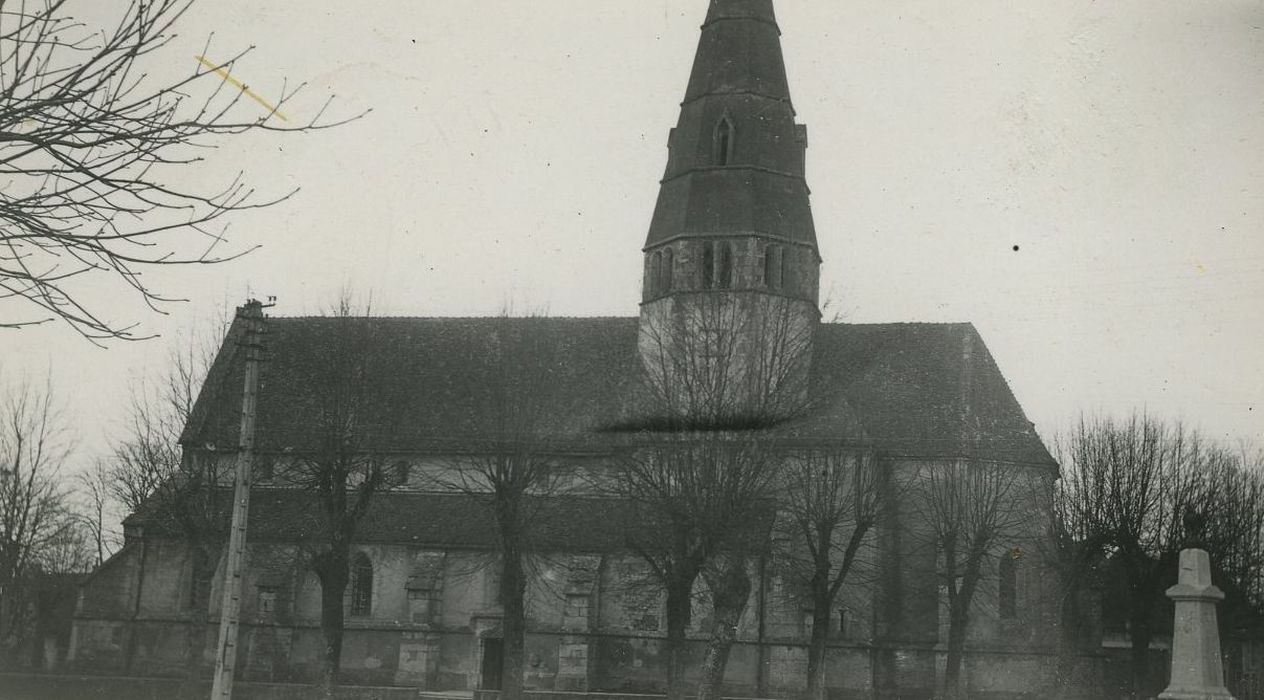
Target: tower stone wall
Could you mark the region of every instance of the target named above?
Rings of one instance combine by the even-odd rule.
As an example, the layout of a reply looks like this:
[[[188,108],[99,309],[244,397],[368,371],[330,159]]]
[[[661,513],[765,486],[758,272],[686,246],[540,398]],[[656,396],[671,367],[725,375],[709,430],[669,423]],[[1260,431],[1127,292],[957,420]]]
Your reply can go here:
[[[679,119],[668,140],[668,161],[646,243],[639,349],[662,413],[655,417],[699,424],[776,420],[803,404],[815,329],[819,319],[819,256],[805,175],[806,127],[796,124],[771,0],[713,0],[705,23]]]

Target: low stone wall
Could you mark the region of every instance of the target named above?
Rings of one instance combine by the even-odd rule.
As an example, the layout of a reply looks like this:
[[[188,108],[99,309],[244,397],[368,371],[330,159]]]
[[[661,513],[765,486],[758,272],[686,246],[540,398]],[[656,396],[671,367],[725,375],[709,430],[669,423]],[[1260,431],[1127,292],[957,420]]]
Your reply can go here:
[[[181,682],[175,679],[29,674],[0,674],[0,698],[7,700],[173,700],[179,696]],[[313,696],[313,687],[306,685],[247,682],[235,683],[233,696],[235,700],[310,700]],[[344,686],[338,689],[337,700],[417,700],[417,689],[382,687]],[[210,681],[199,683],[198,697],[210,697]]]
[[[663,700],[663,695],[648,694],[581,692],[547,691],[526,691],[525,696],[530,700]],[[473,700],[499,700],[500,695],[499,691],[477,690],[473,692]],[[433,698],[437,700],[444,696],[422,693],[421,698]],[[725,698],[725,700],[762,700],[757,698]]]

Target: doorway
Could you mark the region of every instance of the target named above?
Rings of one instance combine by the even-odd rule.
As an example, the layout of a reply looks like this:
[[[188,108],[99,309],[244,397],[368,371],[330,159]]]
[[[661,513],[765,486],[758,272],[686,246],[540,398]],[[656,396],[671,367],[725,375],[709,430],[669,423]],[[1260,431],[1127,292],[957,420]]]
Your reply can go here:
[[[483,648],[481,674],[481,690],[500,690],[502,684],[503,640],[498,638],[484,638],[482,642]]]

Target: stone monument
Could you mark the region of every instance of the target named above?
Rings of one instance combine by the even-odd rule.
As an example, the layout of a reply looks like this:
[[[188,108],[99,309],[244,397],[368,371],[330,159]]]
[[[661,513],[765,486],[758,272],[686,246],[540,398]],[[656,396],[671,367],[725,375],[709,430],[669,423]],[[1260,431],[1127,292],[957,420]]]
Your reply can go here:
[[[1166,595],[1175,602],[1175,618],[1172,649],[1171,681],[1167,689],[1159,696],[1160,700],[1234,700],[1224,685],[1216,607],[1217,603],[1224,598],[1224,594],[1212,584],[1209,557],[1206,551],[1199,549],[1186,549],[1181,552],[1178,583],[1167,590]]]

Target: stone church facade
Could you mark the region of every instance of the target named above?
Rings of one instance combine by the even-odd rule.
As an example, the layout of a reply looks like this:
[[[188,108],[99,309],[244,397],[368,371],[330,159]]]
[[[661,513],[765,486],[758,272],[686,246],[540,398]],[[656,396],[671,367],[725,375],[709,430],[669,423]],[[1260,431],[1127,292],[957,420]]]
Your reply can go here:
[[[592,483],[610,469],[620,444],[610,428],[636,421],[634,398],[647,386],[672,386],[671,371],[655,361],[655,330],[679,323],[698,345],[669,351],[706,354],[714,333],[706,314],[719,313],[765,331],[733,339],[732,372],[752,376],[768,365],[759,353],[769,338],[802,338],[802,352],[777,375],[801,379],[804,409],[776,429],[788,447],[857,445],[871,453],[893,481],[917,481],[925,470],[969,461],[1022,473],[1025,525],[999,547],[1012,555],[991,558],[972,612],[965,677],[973,692],[1016,697],[1050,687],[1057,662],[1056,595],[1039,554],[1045,523],[1040,499],[1057,477],[1057,466],[1034,431],[977,331],[970,324],[823,324],[818,309],[820,253],[805,175],[807,129],[795,121],[771,0],[711,0],[679,121],[668,138],[669,159],[643,251],[644,281],[640,314],[625,318],[269,318],[258,398],[258,473],[252,501],[239,669],[248,680],[304,680],[316,677],[321,653],[320,588],[313,573],[296,564],[310,502],[288,476],[291,463],[310,445],[316,357],[350,347],[371,354],[377,443],[397,478],[376,500],[358,533],[347,594],[343,670],[347,681],[445,690],[495,687],[502,638],[490,513],[484,499],[442,487],[442,473],[494,435],[503,401],[488,386],[506,336],[537,331],[557,340],[558,353],[514,357],[515,370],[538,369],[559,397],[543,424],[553,456]],[[626,533],[637,524],[627,503],[578,487],[541,505],[528,596],[526,685],[537,689],[630,692],[660,691],[663,677],[664,595],[647,583],[646,565],[627,546]],[[903,489],[863,554],[869,572],[844,586],[831,625],[826,676],[832,697],[928,696],[942,675],[947,628],[946,601],[936,576],[939,554],[915,546],[920,525]],[[81,670],[136,674],[182,674],[189,635],[205,635],[203,664],[213,665],[215,624],[195,622],[191,549],[142,510],[126,520],[126,545],[83,585],[74,625],[70,663]],[[780,574],[772,550],[751,559],[754,584],[725,678],[732,694],[786,697],[804,688],[811,616],[802,592]],[[244,358],[240,322],[229,329],[181,439],[186,459],[231,469],[237,437]],[[704,594],[690,629],[699,660],[710,626]],[[206,619],[216,620],[220,593],[213,587]]]

